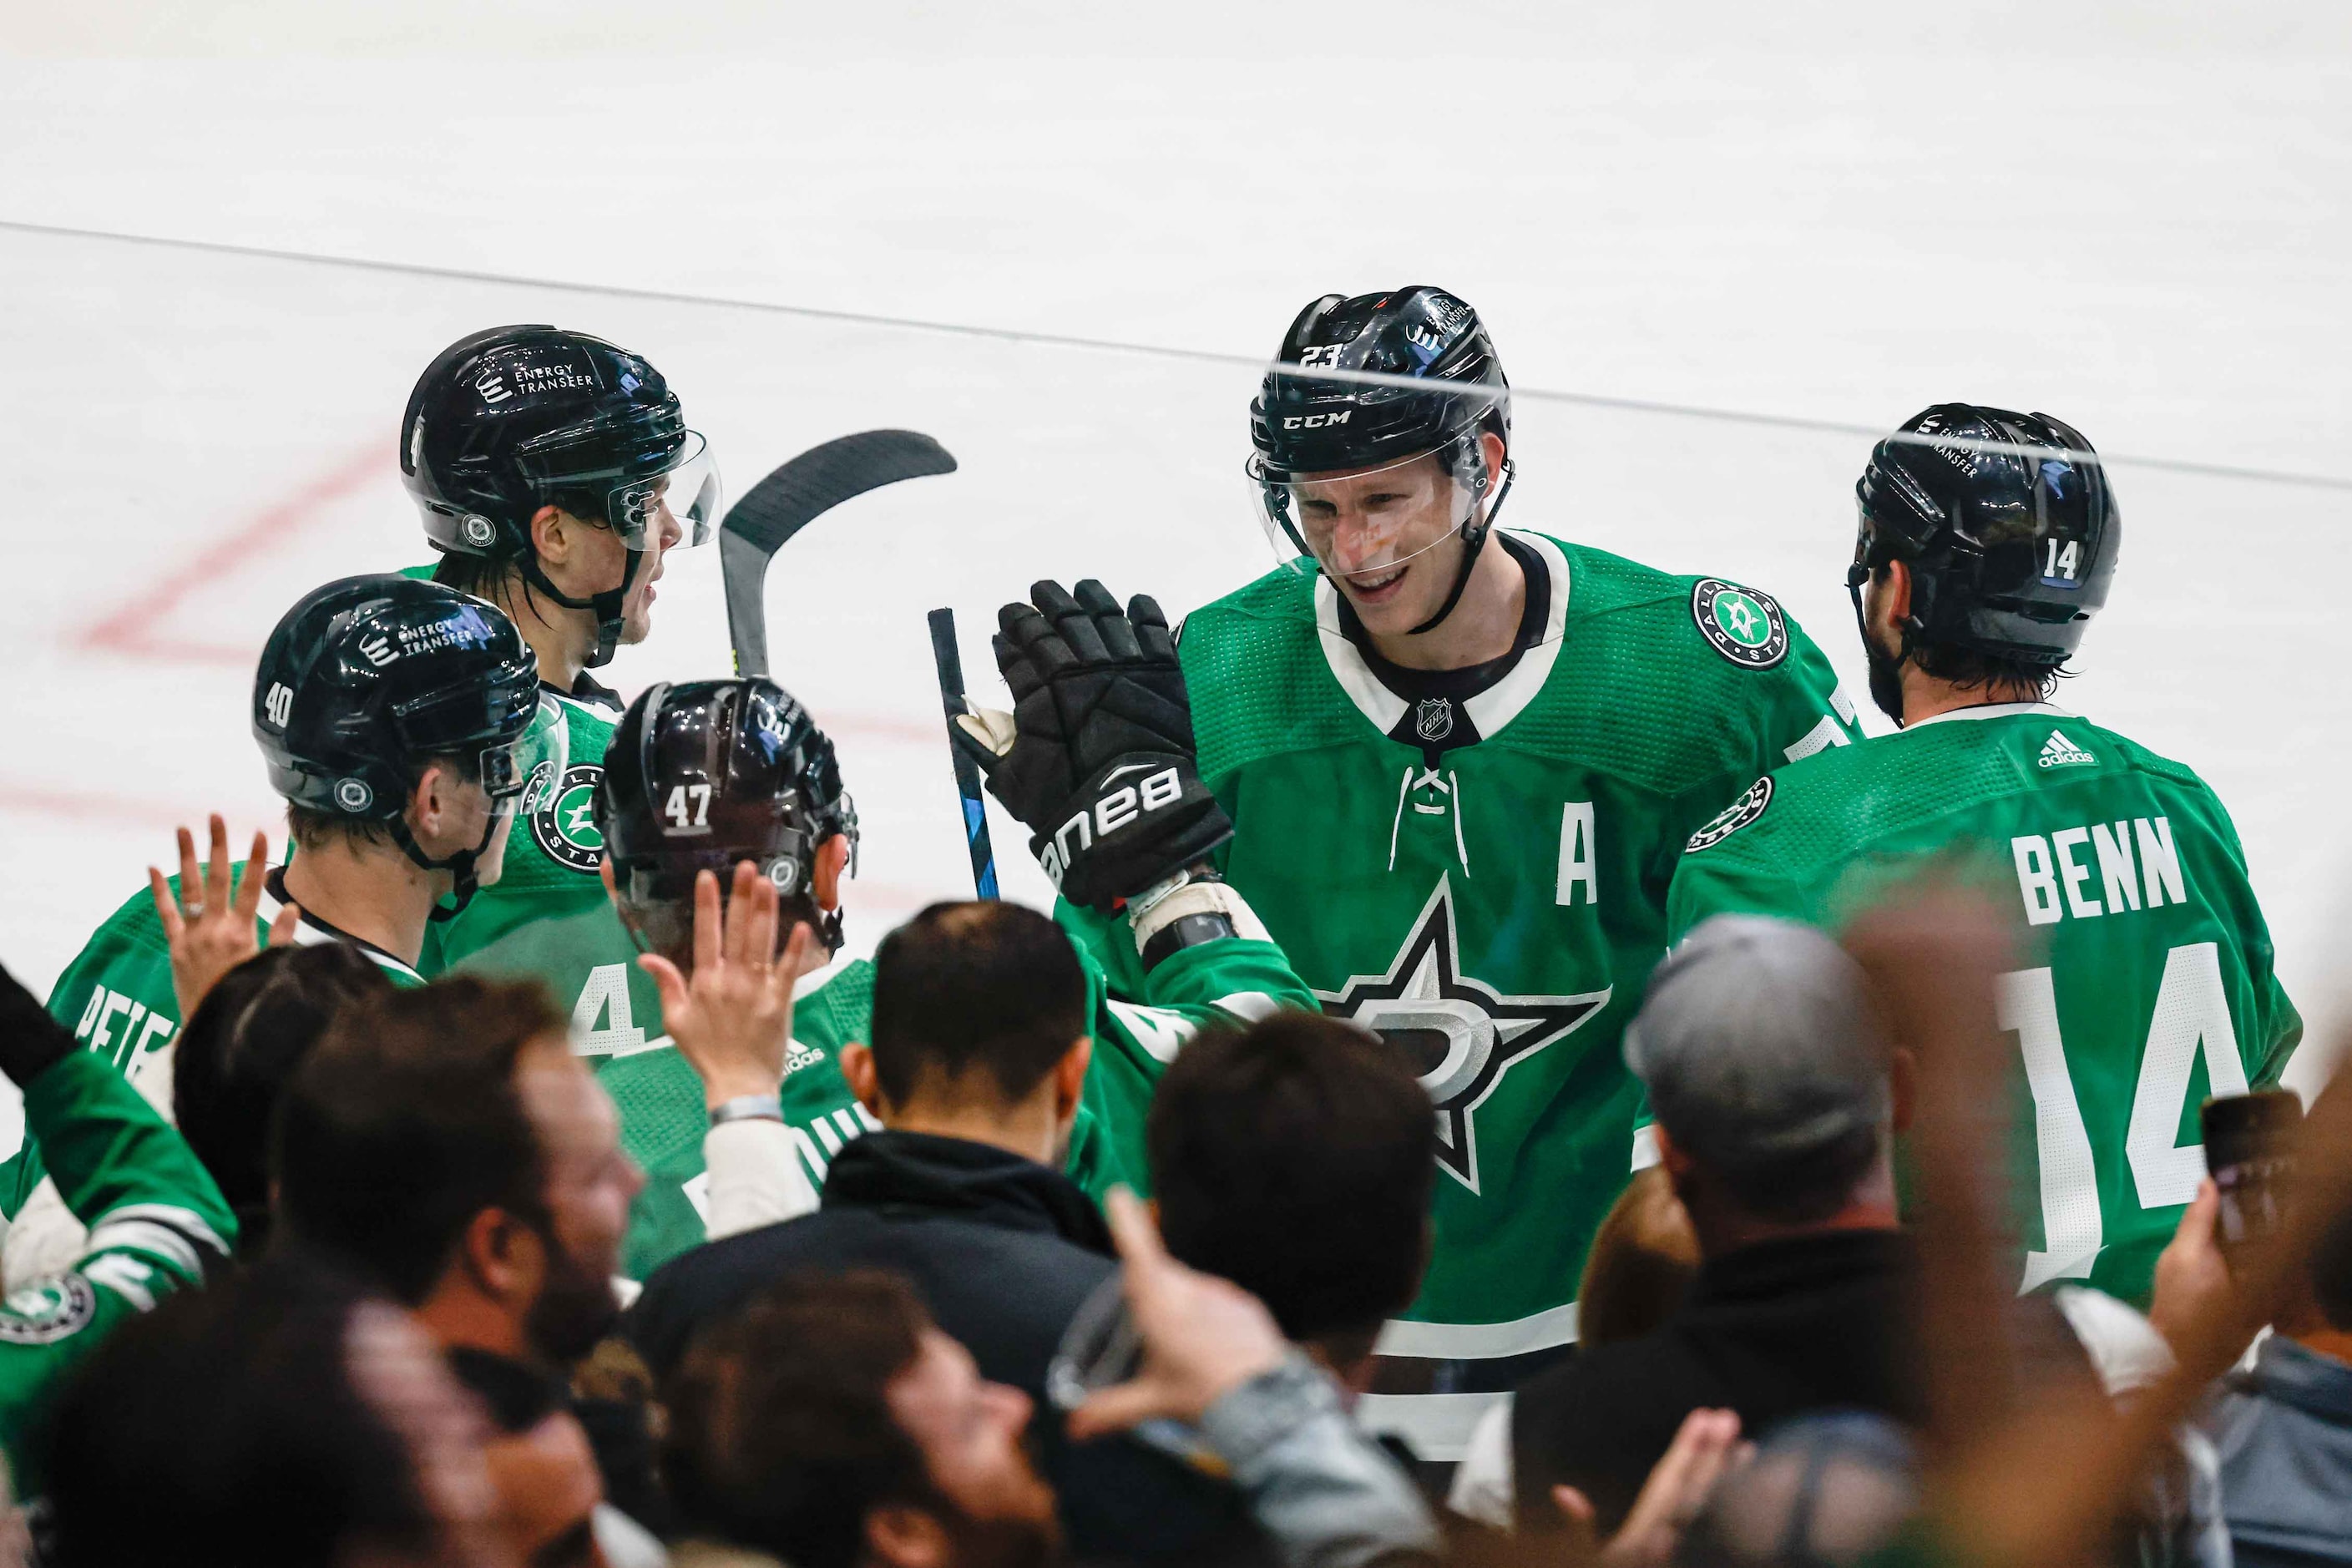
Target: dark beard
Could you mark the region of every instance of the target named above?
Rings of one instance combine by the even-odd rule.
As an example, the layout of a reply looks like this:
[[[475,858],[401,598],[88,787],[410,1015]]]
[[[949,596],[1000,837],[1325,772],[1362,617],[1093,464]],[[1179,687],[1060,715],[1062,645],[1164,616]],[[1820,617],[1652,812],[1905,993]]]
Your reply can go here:
[[[541,1358],[553,1364],[567,1366],[585,1356],[614,1329],[622,1314],[609,1279],[602,1271],[581,1267],[551,1235],[542,1234],[550,1259],[550,1272],[541,1292],[527,1313],[523,1327],[526,1343]]]
[[[1865,636],[1864,640],[1868,690],[1874,704],[1899,726],[1903,724],[1903,691],[1900,675],[1901,660],[1887,655],[1884,649]]]

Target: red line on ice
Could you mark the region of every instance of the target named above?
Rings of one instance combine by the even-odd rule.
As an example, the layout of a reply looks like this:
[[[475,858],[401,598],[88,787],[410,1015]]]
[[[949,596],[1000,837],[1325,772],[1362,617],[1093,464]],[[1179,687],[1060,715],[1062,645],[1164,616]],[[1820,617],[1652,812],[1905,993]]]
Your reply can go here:
[[[152,585],[68,637],[73,646],[169,661],[249,666],[257,649],[160,637],[154,629],[198,591],[232,574],[266,545],[305,522],[311,512],[353,492],[383,471],[385,454],[373,442],[332,469],[315,478],[289,496],[263,509],[242,525],[215,539],[189,560],[172,568]]]

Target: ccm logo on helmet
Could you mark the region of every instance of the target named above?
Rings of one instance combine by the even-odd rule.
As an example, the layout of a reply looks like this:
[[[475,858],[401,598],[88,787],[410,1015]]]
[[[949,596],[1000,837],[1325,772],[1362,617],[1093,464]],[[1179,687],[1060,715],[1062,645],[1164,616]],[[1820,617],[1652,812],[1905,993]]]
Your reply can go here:
[[[1309,429],[1341,426],[1349,422],[1353,410],[1347,409],[1329,413],[1286,416],[1281,421],[1284,430]]]
[[[1177,769],[1171,766],[1146,776],[1139,784],[1124,785],[1098,799],[1092,807],[1075,815],[1058,829],[1040,854],[1041,865],[1058,889],[1061,885],[1072,853],[1085,851],[1098,838],[1105,838],[1149,814],[1176,803],[1183,794]],[[1070,842],[1076,833],[1075,851]]]

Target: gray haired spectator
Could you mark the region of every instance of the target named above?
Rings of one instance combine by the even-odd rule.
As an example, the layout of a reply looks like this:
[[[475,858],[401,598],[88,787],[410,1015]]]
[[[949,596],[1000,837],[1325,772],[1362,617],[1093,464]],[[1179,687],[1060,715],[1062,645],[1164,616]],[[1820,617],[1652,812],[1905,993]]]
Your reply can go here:
[[[1720,916],[1703,924],[1656,971],[1625,1042],[1627,1060],[1650,1094],[1664,1169],[1688,1215],[1704,1261],[1685,1300],[1664,1324],[1646,1335],[1590,1350],[1520,1391],[1512,1415],[1517,1510],[1523,1531],[1557,1525],[1552,1489],[1565,1485],[1583,1493],[1603,1534],[1614,1533],[1691,1410],[1729,1409],[1749,1433],[1805,1411],[1843,1406],[1916,1418],[1921,1401],[1907,1331],[1914,1254],[1897,1222],[1890,1141],[1907,1112],[1906,1085],[1871,1016],[1860,971],[1831,938],[1802,925],[1759,917]]]

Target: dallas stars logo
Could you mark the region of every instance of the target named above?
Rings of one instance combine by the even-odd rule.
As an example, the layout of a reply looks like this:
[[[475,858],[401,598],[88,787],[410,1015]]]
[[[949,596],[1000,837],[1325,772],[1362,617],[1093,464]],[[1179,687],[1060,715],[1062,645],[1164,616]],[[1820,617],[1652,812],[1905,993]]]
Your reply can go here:
[[[1460,972],[1458,939],[1448,879],[1443,877],[1385,975],[1351,977],[1340,993],[1318,993],[1328,1013],[1373,1031],[1404,1054],[1435,1104],[1441,1167],[1475,1194],[1480,1183],[1475,1114],[1513,1066],[1570,1034],[1608,1004],[1611,989],[1574,995],[1504,995]]]
[[[1728,661],[1748,668],[1767,668],[1780,663],[1790,650],[1786,624],[1778,605],[1768,595],[1708,577],[1695,583],[1690,608],[1694,621],[1709,646]]]
[[[593,795],[604,771],[600,765],[583,763],[568,768],[558,780],[535,775],[524,802],[534,840],[551,858],[575,870],[594,874],[599,868],[604,842],[593,823]],[[551,766],[542,763],[541,768],[551,773]]]

